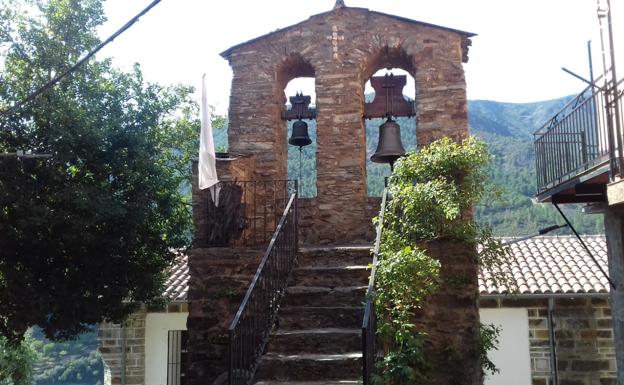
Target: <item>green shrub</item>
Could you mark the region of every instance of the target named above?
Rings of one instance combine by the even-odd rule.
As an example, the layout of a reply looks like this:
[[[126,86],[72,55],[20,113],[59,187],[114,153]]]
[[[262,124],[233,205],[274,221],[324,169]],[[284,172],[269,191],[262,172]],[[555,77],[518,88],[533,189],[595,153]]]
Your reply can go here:
[[[376,383],[397,385],[426,383],[431,371],[422,349],[428,337],[413,324],[416,313],[429,296],[435,293],[440,284],[440,263],[419,247],[428,242],[440,240],[466,243],[476,248],[481,245],[478,262],[488,266],[500,266],[505,256],[499,241],[493,238],[490,229],[478,226],[473,220],[473,205],[495,192],[486,184],[490,159],[485,143],[471,137],[462,143],[456,143],[445,137],[418,151],[410,153],[398,160],[388,188],[390,199],[386,207],[376,282],[375,304],[378,315],[378,334],[384,346],[384,357],[377,367]],[[495,371],[495,367],[487,357],[487,351],[495,347],[498,329],[482,327],[479,350],[483,370]],[[505,272],[501,269],[494,269],[495,279],[504,280]],[[464,285],[471,280],[457,280],[454,285]]]

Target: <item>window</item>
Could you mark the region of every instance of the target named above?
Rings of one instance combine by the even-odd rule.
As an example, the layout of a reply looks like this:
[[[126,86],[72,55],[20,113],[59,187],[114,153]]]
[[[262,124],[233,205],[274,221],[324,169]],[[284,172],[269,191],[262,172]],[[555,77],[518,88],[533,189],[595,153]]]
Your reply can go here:
[[[188,331],[184,330],[170,330],[168,333],[167,369],[167,385],[186,385],[186,376],[188,352],[187,346],[188,340]]]

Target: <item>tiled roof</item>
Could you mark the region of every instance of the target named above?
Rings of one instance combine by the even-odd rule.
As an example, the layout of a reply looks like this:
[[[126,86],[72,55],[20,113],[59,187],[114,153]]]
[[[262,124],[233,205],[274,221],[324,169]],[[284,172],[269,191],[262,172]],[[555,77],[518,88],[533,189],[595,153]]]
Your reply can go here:
[[[507,246],[509,256],[507,265],[503,266],[504,271],[509,271],[513,277],[512,281],[517,287],[516,294],[560,294],[609,293],[609,283],[586,252],[580,242],[574,236],[542,236],[511,244]],[[186,254],[180,251],[177,255],[165,285],[164,297],[172,301],[186,301],[188,290],[189,272],[187,264],[188,258]],[[606,240],[604,236],[582,236],[585,242],[605,272],[608,272]],[[482,270],[479,275],[479,290],[481,295],[494,295],[511,293],[508,287],[502,286],[497,287],[493,283],[489,272]],[[509,242],[514,238],[503,238],[502,242]]]
[[[165,289],[163,293],[163,297],[171,301],[186,301],[187,297],[189,277],[188,260],[187,254],[182,250],[175,250],[174,252],[176,255],[173,263],[169,271],[169,275],[165,283]]]
[[[504,271],[510,272],[513,277],[512,281],[517,287],[516,294],[568,294],[591,293],[607,293],[609,289],[609,283],[596,264],[591,258],[578,240],[572,236],[543,236],[510,244],[506,246],[509,256],[507,264],[503,267]],[[608,273],[606,240],[604,236],[583,236],[584,241],[604,271]],[[510,292],[509,288],[502,286],[495,286],[488,271],[481,271],[479,277],[479,290],[482,295],[506,294]],[[513,241],[513,238],[503,238],[503,242]]]

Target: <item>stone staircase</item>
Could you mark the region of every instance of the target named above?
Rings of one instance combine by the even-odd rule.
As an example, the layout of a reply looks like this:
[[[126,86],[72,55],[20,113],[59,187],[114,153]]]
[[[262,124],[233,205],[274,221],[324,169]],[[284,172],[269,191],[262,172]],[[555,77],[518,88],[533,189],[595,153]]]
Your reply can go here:
[[[347,385],[360,383],[362,375],[362,348],[361,327],[364,300],[372,259],[369,246],[351,246],[345,247],[303,248],[299,254],[299,263],[292,276],[278,316],[278,327],[274,330],[256,375],[256,385]]]

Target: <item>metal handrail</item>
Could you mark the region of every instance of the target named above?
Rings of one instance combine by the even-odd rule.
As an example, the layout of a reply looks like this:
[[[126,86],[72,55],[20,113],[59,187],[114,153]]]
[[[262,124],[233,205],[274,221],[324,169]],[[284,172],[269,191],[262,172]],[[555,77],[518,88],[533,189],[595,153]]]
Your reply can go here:
[[[377,351],[376,342],[376,313],[374,303],[374,294],[375,277],[378,261],[379,252],[384,221],[384,217],[388,193],[388,188],[386,187],[383,192],[379,220],[377,225],[376,238],[373,253],[373,259],[368,287],[366,293],[366,300],[362,325],[362,343],[363,385],[371,385],[371,377],[375,370],[375,364]]]
[[[280,302],[284,294],[288,279],[296,263],[297,239],[297,192],[291,195],[287,205],[265,253],[240,306],[229,328],[229,385],[236,385],[241,384],[246,385],[252,382],[260,358],[264,350],[276,318]]]

